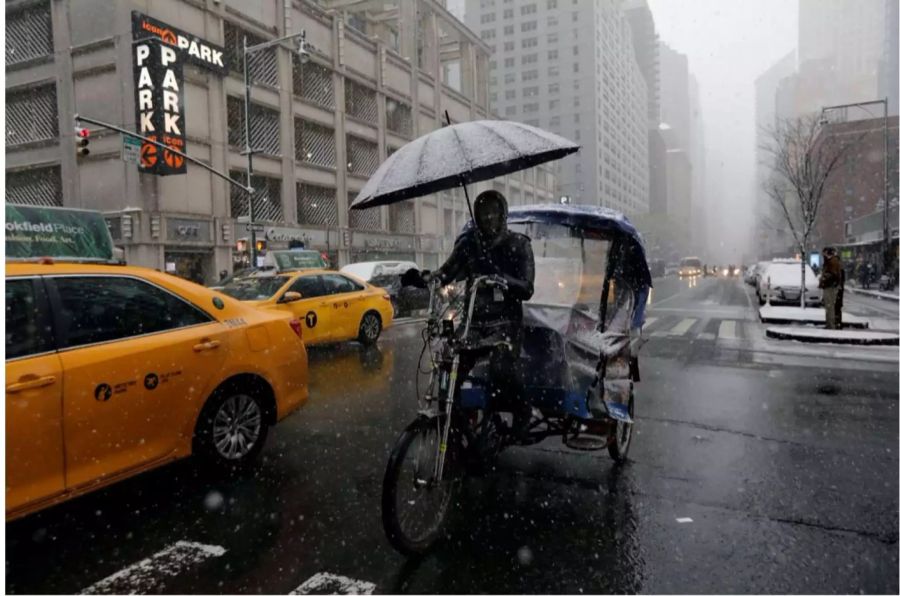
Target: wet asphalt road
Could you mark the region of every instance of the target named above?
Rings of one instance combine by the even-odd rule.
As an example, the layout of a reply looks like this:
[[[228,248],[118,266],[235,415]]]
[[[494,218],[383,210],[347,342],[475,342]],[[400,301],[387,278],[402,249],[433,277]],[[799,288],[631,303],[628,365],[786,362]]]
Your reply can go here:
[[[77,592],[184,539],[225,548],[225,553],[170,574],[150,566],[149,590],[170,593],[289,593],[320,571],[373,583],[378,593],[822,592],[898,592],[898,379],[895,349],[860,348],[846,354],[808,346],[786,348],[763,341],[744,286],[738,280],[702,279],[695,282],[666,279],[656,282],[641,363],[643,381],[637,386],[636,431],[628,465],[616,469],[606,452],[568,452],[558,439],[504,453],[498,473],[466,483],[463,508],[452,521],[450,539],[422,561],[409,561],[392,550],[382,534],[379,503],[382,473],[394,438],[416,412],[414,379],[420,344],[418,324],[399,325],[385,333],[377,351],[364,351],[354,344],[311,350],[311,401],[273,431],[256,474],[228,480],[211,477],[187,460],[7,525],[6,591],[17,593]],[[897,318],[888,311],[877,315],[885,326]]]

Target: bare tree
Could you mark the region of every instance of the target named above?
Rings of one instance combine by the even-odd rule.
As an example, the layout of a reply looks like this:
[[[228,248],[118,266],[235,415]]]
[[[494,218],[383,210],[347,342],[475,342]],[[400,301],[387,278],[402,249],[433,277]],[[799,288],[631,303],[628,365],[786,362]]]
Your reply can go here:
[[[839,138],[826,138],[822,133],[826,125],[816,114],[795,119],[785,119],[778,122],[775,127],[766,131],[766,140],[761,148],[768,158],[767,163],[772,173],[764,184],[764,191],[779,208],[801,255],[801,307],[806,308],[806,264],[811,236],[815,228],[827,183],[844,163],[850,150],[856,145],[865,133],[859,133]]]

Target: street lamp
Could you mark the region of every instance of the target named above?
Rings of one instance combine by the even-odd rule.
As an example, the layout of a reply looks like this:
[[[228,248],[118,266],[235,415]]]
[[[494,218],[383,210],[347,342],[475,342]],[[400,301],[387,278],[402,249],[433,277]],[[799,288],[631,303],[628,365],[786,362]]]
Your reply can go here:
[[[888,158],[888,98],[878,100],[822,107],[818,124],[823,125],[828,123],[825,113],[830,110],[843,109],[854,107],[861,109],[871,116],[875,116],[864,107],[871,105],[883,105],[883,196],[882,200],[883,210],[883,274],[887,274],[890,263],[890,246],[888,186],[888,169],[889,165]]]
[[[240,153],[247,156],[248,219],[248,226],[250,234],[250,267],[255,267],[257,257],[256,236],[254,212],[254,196],[255,190],[252,185],[253,163],[253,155],[256,151],[252,148],[249,115],[251,96],[251,83],[249,75],[248,56],[256,52],[280,45],[287,41],[293,41],[295,45],[293,49],[297,54],[301,64],[306,64],[310,58],[310,51],[314,49],[307,41],[305,29],[300,32],[251,46],[247,46],[247,36],[243,37],[242,55],[243,59],[243,76],[245,91],[244,116],[244,150]]]

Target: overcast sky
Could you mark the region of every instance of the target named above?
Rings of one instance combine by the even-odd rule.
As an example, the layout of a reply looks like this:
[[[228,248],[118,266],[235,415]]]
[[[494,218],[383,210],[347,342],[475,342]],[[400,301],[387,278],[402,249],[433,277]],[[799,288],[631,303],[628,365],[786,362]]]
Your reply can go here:
[[[709,258],[714,262],[737,262],[754,239],[750,237],[754,185],[755,149],[754,80],[779,59],[797,46],[797,0],[648,0],[660,38],[676,50],[687,55],[690,70],[698,80],[707,154],[707,201],[709,209],[711,243],[719,248]]]

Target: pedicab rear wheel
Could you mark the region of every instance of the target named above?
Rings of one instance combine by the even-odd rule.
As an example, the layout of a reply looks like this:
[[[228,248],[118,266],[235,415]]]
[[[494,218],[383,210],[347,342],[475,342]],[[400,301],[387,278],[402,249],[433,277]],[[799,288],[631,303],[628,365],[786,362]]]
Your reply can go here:
[[[385,532],[390,544],[398,551],[408,556],[420,555],[428,551],[443,535],[459,477],[459,456],[458,442],[451,438],[445,460],[444,473],[440,481],[436,480],[436,464],[440,441],[438,418],[430,418],[422,416],[409,425],[399,437],[391,453],[383,481],[382,502],[382,519]]]
[[[616,464],[623,464],[627,459],[627,454],[631,446],[634,423],[634,393],[633,387],[629,394],[628,407],[628,413],[632,420],[631,424],[616,420],[613,428],[611,429],[612,435],[607,446],[608,452]]]

